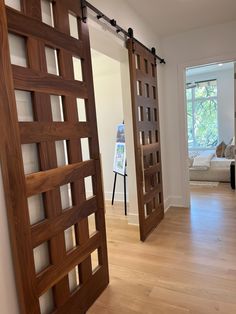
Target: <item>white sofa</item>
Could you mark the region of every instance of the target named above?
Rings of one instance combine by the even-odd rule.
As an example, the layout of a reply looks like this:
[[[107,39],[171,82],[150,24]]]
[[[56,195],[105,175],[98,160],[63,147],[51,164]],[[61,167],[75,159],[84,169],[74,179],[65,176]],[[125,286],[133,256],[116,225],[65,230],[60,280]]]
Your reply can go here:
[[[190,169],[189,167],[190,179],[192,181],[202,181],[223,182],[230,182],[230,168],[231,162],[235,160],[233,159],[219,158],[214,155],[210,160],[205,170],[202,170],[199,166],[199,170],[197,167],[193,167],[193,164],[194,158],[190,158]],[[192,163],[191,160],[192,159]]]

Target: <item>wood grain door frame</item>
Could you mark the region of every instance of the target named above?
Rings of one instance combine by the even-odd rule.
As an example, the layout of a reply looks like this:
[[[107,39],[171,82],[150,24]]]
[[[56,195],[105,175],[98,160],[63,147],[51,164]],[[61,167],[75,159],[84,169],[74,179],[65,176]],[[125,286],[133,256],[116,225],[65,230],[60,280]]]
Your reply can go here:
[[[82,20],[80,1],[65,0],[53,1],[54,27],[48,26],[42,22],[41,4],[39,0],[21,0],[21,12],[5,6],[4,1],[0,0],[0,36],[1,40],[0,55],[0,128],[1,132],[0,143],[0,155],[9,226],[20,309],[22,314],[41,314],[39,297],[52,288],[54,307],[52,313],[79,313],[84,314],[109,283],[103,194],[101,176],[101,170],[96,117],[88,27]],[[11,65],[8,37],[9,32],[24,37],[27,51],[27,67]],[[31,93],[34,122],[19,122],[14,89],[26,91]],[[40,165],[40,171],[25,176],[21,145],[36,143]],[[45,219],[34,225],[30,224],[28,197],[43,194],[43,202],[45,213]],[[33,249],[45,242],[49,243],[50,266],[36,274]],[[60,73],[58,77],[47,72],[45,46],[49,46],[57,51]],[[64,122],[53,122],[49,95],[62,96]],[[66,140],[68,155],[68,165],[58,167],[57,163],[55,141]],[[59,187],[66,184],[71,184],[73,205],[64,211],[62,210]],[[75,228],[75,237],[76,245],[71,251],[66,251],[65,244],[64,231],[72,226]],[[75,81],[73,72],[72,56],[80,57],[84,81]],[[77,266],[80,281],[73,294],[69,289],[68,273]],[[68,13],[72,11],[78,22],[79,40],[70,36]],[[79,122],[76,98],[85,99],[87,122]],[[90,160],[83,161],[80,138],[89,138]],[[91,175],[94,196],[86,198],[84,179]],[[93,235],[89,233],[88,216],[95,214],[96,231]],[[98,255],[98,267],[92,268],[91,254],[96,251]]]
[[[163,190],[162,176],[161,159],[160,133],[159,118],[158,90],[157,83],[156,60],[154,55],[132,39],[127,40],[127,46],[129,53],[129,59],[131,86],[132,111],[134,134],[134,143],[136,170],[136,174],[138,198],[139,225],[140,231],[140,237],[141,241],[145,241],[148,236],[164,217]]]

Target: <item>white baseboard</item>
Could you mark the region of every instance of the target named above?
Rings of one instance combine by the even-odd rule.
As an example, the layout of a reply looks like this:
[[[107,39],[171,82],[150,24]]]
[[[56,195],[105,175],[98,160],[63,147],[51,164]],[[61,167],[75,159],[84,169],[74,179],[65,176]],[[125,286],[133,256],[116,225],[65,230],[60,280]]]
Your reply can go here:
[[[175,196],[171,197],[168,197],[164,202],[164,212],[166,213],[170,207],[187,207],[183,202],[181,197]],[[139,219],[138,214],[128,214],[128,223],[132,225],[139,225]]]
[[[170,207],[188,207],[183,204],[182,198],[177,196],[173,196],[175,197],[168,197],[164,202],[164,212],[166,213]],[[128,214],[128,223],[132,225],[139,225],[139,219],[138,214]]]
[[[122,192],[116,192],[115,195],[115,201],[124,201],[124,193]],[[105,200],[107,201],[111,201],[112,199],[112,192],[104,192]],[[128,194],[127,196],[127,202],[128,200]]]
[[[130,213],[131,210],[128,209],[128,213],[127,217],[128,221],[128,224],[133,225],[139,225],[139,219],[138,214]],[[116,192],[115,197],[115,201],[120,206],[124,204],[124,193],[120,192]],[[104,194],[105,198],[105,202],[111,202],[112,198],[112,192],[105,192]],[[128,208],[129,208],[128,196],[127,198],[127,202]]]
[[[166,211],[167,213],[167,210],[171,207],[181,207],[186,208],[190,206],[184,201],[182,197],[178,196],[171,196],[167,198],[164,202],[165,213]]]
[[[127,215],[128,220],[128,224],[130,225],[134,225],[138,226],[139,224],[139,219],[138,214],[128,213],[128,217]]]
[[[171,206],[170,202],[170,198],[168,198],[164,200],[164,212],[166,213]]]
[[[182,207],[186,208],[189,207],[183,200],[183,198],[179,196],[170,196],[164,200],[164,212],[166,213],[170,207]],[[128,217],[127,215],[128,220],[128,224],[133,225],[139,225],[139,219],[138,214],[128,212]],[[115,201],[122,203],[124,202],[124,193],[120,192],[116,192],[115,199]],[[105,192],[105,200],[106,202],[110,202],[112,198],[112,192]]]

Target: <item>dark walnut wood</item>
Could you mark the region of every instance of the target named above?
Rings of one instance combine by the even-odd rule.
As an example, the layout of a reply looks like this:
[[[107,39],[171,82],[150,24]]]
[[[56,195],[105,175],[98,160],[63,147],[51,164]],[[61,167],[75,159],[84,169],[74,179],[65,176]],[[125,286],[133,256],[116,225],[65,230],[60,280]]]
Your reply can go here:
[[[157,87],[157,82],[156,61],[154,56],[131,38],[127,43],[129,54],[129,58],[131,82],[132,107],[134,134],[134,142],[136,165],[137,184],[138,194],[139,219],[140,229],[140,238],[143,242],[164,217],[163,192],[162,180],[160,135],[158,98]]]
[[[67,0],[53,1],[54,28],[42,23],[41,0],[21,0],[21,13],[4,5],[4,1],[0,0],[0,35],[1,39],[0,56],[0,110],[1,124],[0,154],[8,215],[20,308],[21,314],[40,314],[39,298],[50,289],[52,289],[54,306],[53,313],[84,314],[109,283],[103,194],[93,84],[91,59],[88,28],[81,20],[81,6],[80,1]],[[11,65],[8,38],[8,32],[25,37],[28,67]],[[34,122],[18,122],[14,89],[31,92]],[[21,147],[21,144],[36,144],[40,171],[25,176]],[[33,225],[30,224],[28,197],[42,194],[45,213],[45,219]],[[40,273],[35,274],[33,249],[46,242],[48,243],[50,265]],[[60,76],[47,73],[45,49],[46,45],[57,50]],[[64,122],[53,122],[50,95],[62,96]],[[66,140],[68,165],[58,167],[55,141]],[[71,187],[72,206],[64,210],[62,206],[60,187],[69,183]],[[64,231],[73,226],[75,231],[75,246],[71,251],[66,251],[65,235]],[[78,22],[79,40],[70,37],[69,20],[69,13],[73,13]],[[69,274],[76,266],[79,270],[79,285],[73,293],[69,289]],[[87,122],[78,122],[77,98],[85,99]],[[75,81],[72,57],[81,58],[83,81]],[[87,161],[82,160],[81,138],[88,138],[91,159]],[[91,175],[93,186],[93,196],[87,199],[84,178]],[[91,214],[95,215],[96,232],[91,236],[89,230],[88,218]],[[96,249],[98,253],[98,267],[94,270],[92,266],[91,255]]]

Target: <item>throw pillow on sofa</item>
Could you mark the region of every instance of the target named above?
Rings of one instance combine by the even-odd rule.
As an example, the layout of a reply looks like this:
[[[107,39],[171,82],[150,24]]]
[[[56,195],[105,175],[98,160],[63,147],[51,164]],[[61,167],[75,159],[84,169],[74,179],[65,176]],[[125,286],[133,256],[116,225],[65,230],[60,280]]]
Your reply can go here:
[[[233,145],[228,145],[225,150],[224,155],[225,153],[225,158],[230,159],[234,159],[235,157],[235,146]]]
[[[221,158],[225,156],[225,150],[227,146],[223,140],[216,148],[216,156],[219,158]]]

